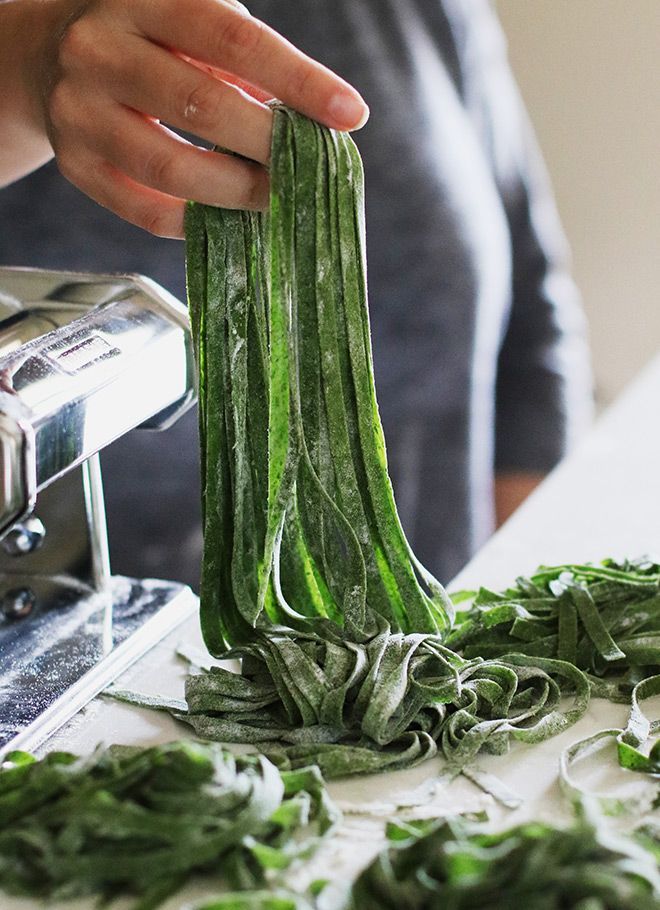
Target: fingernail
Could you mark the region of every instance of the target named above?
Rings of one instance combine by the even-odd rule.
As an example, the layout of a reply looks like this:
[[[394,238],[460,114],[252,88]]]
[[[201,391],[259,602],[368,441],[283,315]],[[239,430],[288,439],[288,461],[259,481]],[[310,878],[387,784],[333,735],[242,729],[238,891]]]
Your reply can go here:
[[[369,108],[359,95],[345,92],[339,92],[331,98],[328,107],[328,112],[333,120],[341,124],[344,128],[355,129],[359,129],[367,122],[369,115]]]
[[[239,11],[248,16],[252,16],[249,10],[240,0],[223,0],[227,3],[238,9]]]

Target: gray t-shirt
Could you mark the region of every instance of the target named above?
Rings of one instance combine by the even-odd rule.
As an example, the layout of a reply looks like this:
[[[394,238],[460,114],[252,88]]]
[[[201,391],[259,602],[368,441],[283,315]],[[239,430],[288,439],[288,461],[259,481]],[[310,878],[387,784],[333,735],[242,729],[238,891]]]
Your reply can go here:
[[[372,118],[356,138],[365,163],[370,304],[378,394],[397,500],[406,529],[420,558],[446,582],[493,529],[492,485],[495,470],[546,471],[555,465],[589,417],[591,402],[589,369],[582,314],[566,265],[565,246],[543,168],[508,66],[503,38],[487,0],[251,0],[251,11],[356,85],[371,106]],[[199,546],[194,418],[159,437],[135,434],[115,445],[103,459],[116,570],[196,581]],[[0,193],[0,262],[48,267],[144,272],[183,297],[183,252],[180,244],[151,237],[97,207],[64,181],[52,164]]]

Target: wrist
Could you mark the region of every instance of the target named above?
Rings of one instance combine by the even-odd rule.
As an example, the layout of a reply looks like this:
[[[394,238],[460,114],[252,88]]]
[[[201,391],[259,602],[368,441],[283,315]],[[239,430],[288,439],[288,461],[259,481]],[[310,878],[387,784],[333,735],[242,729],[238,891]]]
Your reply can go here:
[[[53,154],[49,139],[45,112],[47,96],[54,71],[59,40],[64,23],[71,14],[72,3],[61,0],[6,0],[0,4],[0,115],[3,125],[0,141],[0,185],[8,183],[28,173],[47,161]]]
[[[508,471],[501,471],[496,474],[495,485],[495,495],[496,519],[498,527],[505,522],[543,480],[545,475],[540,472]]]
[[[48,97],[56,75],[59,44],[67,22],[71,17],[73,4],[68,0],[14,0],[11,5],[22,7],[21,14],[17,16],[17,25],[29,33],[22,42],[16,41],[20,46],[16,63],[25,99],[27,121],[36,133],[47,136],[48,128],[46,113]]]

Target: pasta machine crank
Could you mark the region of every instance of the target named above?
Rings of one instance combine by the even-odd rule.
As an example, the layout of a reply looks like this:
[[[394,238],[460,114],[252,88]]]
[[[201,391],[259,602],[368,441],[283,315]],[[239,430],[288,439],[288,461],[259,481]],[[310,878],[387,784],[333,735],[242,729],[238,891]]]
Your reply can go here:
[[[151,280],[139,276],[91,275],[0,267],[0,756],[15,748],[34,748],[164,635],[196,610],[198,601],[189,588],[176,582],[111,576],[98,451],[137,426],[164,430],[195,402],[193,357],[186,308]]]

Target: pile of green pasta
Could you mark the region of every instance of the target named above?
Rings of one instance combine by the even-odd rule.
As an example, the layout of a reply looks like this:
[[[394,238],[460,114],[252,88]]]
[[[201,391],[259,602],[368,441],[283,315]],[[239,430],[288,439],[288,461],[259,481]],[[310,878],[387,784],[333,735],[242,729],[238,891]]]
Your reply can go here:
[[[282,774],[263,756],[234,757],[216,744],[177,742],[145,749],[115,746],[82,758],[68,753],[52,752],[39,762],[26,753],[11,753],[0,772],[0,887],[15,895],[61,899],[97,894],[107,900],[126,892],[136,896],[135,910],[152,910],[196,872],[220,875],[231,888],[252,889],[267,885],[269,872],[286,868],[293,860],[309,855],[336,824],[340,814],[329,800],[317,769]]]
[[[204,739],[254,744],[281,768],[296,768],[316,763],[327,778],[409,767],[440,753],[446,758],[445,780],[463,772],[492,792],[473,762],[482,749],[498,754],[507,751],[511,739],[534,744],[569,727],[585,712],[589,701],[589,683],[576,667],[557,661],[513,655],[501,660],[465,662],[442,647],[434,636],[396,634],[386,630],[364,644],[326,633],[270,633],[257,643],[236,650],[244,658],[241,676],[214,665],[200,668],[186,679],[186,702],[144,698],[115,690],[114,695],[144,706],[166,708]],[[569,705],[561,700],[570,693]]]
[[[242,676],[194,658],[195,672],[187,678],[185,703],[151,702],[154,707],[168,707],[176,717],[190,724],[201,737],[220,741],[235,740],[255,744],[282,767],[297,767],[316,760],[328,778],[402,767],[441,753],[446,760],[445,778],[462,771],[478,783],[486,781],[472,764],[481,749],[505,752],[511,738],[532,744],[566,728],[584,713],[592,694],[631,704],[628,727],[597,733],[595,740],[615,738],[621,767],[651,774],[660,774],[660,744],[647,745],[660,731],[660,722],[647,719],[640,708],[641,701],[660,694],[660,676],[652,675],[660,663],[658,655],[657,611],[660,567],[649,562],[616,565],[610,560],[605,565],[545,568],[500,594],[487,591],[457,596],[458,601],[473,600],[471,609],[457,615],[456,625],[445,641],[468,652],[481,649],[502,655],[494,658],[463,657],[438,641],[438,636],[392,634],[387,630],[364,643],[354,642],[326,627],[322,633],[292,633],[281,629],[240,650],[245,655]],[[572,660],[560,659],[568,625],[575,652]],[[277,678],[293,695],[286,712]],[[591,747],[591,739],[574,745],[576,756]],[[560,700],[569,693],[573,699],[569,707]],[[374,665],[382,669],[380,675],[368,671]]]
[[[482,591],[455,624],[453,602],[411,552],[398,518],[390,484],[373,379],[364,258],[363,176],[359,156],[350,136],[331,131],[284,107],[274,111],[270,213],[256,214],[189,205],[186,229],[189,306],[198,366],[204,534],[201,621],[206,644],[213,655],[242,657],[242,677],[214,668],[188,678],[185,706],[172,706],[202,737],[254,744],[285,768],[317,762],[328,777],[408,766],[442,752],[451,774],[469,768],[480,750],[503,752],[512,738],[533,743],[560,732],[584,714],[592,692],[626,698],[635,682],[660,658],[659,567],[637,565],[548,569],[501,595]]]
[[[658,844],[648,836],[636,838],[616,835],[602,826],[598,816],[582,815],[571,827],[559,828],[543,823],[527,823],[495,834],[483,825],[461,818],[423,823],[417,827],[400,823],[391,824],[388,832],[392,845],[364,870],[353,885],[347,910],[496,910],[566,910],[657,910],[660,905],[660,875],[658,871]]]
[[[230,910],[420,910],[550,910],[654,910],[660,909],[660,837],[657,827],[644,826],[626,835],[609,830],[593,804],[583,803],[571,825],[560,828],[548,823],[528,822],[495,833],[485,819],[459,815],[442,819],[389,823],[386,831],[388,843],[350,886],[337,888],[337,882],[317,882],[308,895],[280,891],[276,894],[256,893],[242,897],[236,894],[237,901]],[[193,910],[227,910],[221,899],[199,903]]]
[[[618,563],[608,558],[599,565],[572,565],[541,568],[530,578],[518,578],[514,586],[498,594],[483,588],[474,593],[466,592],[459,598],[465,607],[468,597],[471,608],[457,612],[455,626],[446,639],[446,645],[468,657],[499,657],[514,651],[534,657],[550,657],[574,664],[587,674],[594,695],[617,701],[629,702],[631,689],[639,681],[660,667],[660,566],[649,558]]]

